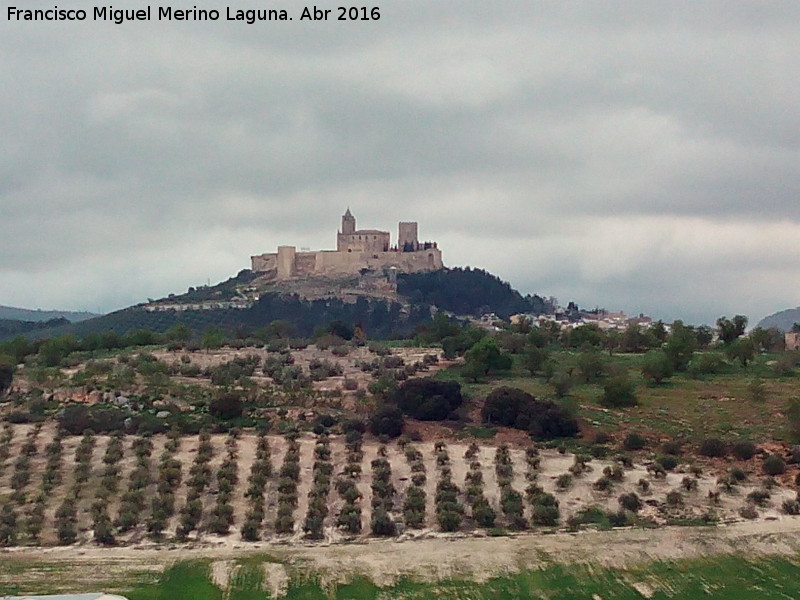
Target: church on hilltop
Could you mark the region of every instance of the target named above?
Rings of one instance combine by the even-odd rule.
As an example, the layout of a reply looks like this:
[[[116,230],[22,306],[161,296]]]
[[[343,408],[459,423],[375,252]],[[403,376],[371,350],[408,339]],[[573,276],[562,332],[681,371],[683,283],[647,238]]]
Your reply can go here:
[[[341,227],[337,234],[336,250],[310,251],[297,251],[295,246],[279,246],[276,253],[267,253],[251,257],[252,271],[259,273],[274,273],[278,281],[310,276],[331,277],[363,274],[364,270],[377,272],[392,268],[397,272],[408,273],[439,270],[443,268],[442,254],[435,242],[420,243],[418,239],[418,224],[414,222],[399,222],[397,245],[391,246],[390,232],[371,229],[356,230],[356,220],[348,208],[341,221]]]

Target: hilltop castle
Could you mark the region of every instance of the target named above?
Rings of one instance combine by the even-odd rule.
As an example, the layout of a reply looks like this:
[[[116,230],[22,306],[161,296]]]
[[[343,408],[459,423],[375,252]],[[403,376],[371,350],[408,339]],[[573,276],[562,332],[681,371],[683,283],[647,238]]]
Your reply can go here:
[[[414,222],[400,222],[397,246],[391,246],[390,232],[370,229],[357,230],[355,218],[348,208],[341,221],[341,228],[337,235],[336,250],[310,251],[298,252],[294,246],[279,246],[276,253],[267,253],[251,257],[252,271],[257,272],[274,272],[278,280],[284,280],[307,276],[336,276],[361,274],[364,270],[377,271],[394,268],[397,272],[408,273],[443,269],[442,254],[435,242],[420,243],[418,239],[418,224]]]

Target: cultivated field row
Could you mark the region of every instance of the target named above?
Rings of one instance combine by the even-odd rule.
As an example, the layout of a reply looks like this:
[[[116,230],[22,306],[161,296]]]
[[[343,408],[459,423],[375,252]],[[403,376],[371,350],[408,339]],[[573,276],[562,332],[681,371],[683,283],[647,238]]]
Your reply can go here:
[[[332,541],[349,538],[492,530],[530,530],[601,522],[604,514],[615,526],[645,519],[652,523],[735,518],[746,508],[748,518],[780,518],[795,499],[795,491],[753,475],[735,485],[718,483],[720,473],[666,472],[649,464],[580,458],[553,450],[439,442],[383,445],[354,431],[346,435],[285,437],[244,432],[238,435],[164,436],[94,436],[57,438],[53,424],[38,428],[29,424],[5,428],[0,434],[0,543],[7,545],[63,545],[80,542],[133,544],[149,538],[181,541],[201,539],[298,541],[303,539]]]

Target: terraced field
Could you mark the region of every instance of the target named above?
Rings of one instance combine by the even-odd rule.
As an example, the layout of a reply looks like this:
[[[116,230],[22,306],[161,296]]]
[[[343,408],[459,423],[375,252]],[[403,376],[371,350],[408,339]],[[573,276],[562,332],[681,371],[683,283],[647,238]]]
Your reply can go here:
[[[734,482],[718,467],[685,463],[669,473],[642,455],[637,459],[601,460],[533,448],[436,442],[383,445],[354,431],[347,435],[283,437],[246,432],[239,435],[161,436],[87,436],[58,439],[53,425],[7,427],[0,437],[0,536],[4,546],[46,546],[80,544],[121,545],[156,543],[336,542],[374,537],[421,538],[443,534],[497,535],[509,531],[547,531],[593,524],[603,527],[636,524],[652,527],[668,523],[695,523],[739,520],[744,508],[753,521],[787,518],[783,511],[797,496],[787,472],[784,485],[760,475],[758,458],[740,464],[740,481]]]

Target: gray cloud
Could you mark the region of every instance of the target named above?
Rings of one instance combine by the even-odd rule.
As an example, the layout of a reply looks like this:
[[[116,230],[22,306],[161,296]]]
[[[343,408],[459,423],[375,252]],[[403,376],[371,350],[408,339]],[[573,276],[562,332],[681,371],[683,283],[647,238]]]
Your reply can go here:
[[[448,264],[482,266],[505,277],[522,290],[668,318],[708,321],[723,313],[744,312],[754,316],[800,303],[789,284],[800,276],[800,170],[800,63],[800,5],[794,2],[636,1],[542,3],[410,0],[382,7],[382,20],[371,23],[263,23],[250,26],[223,23],[10,23],[0,14],[0,131],[0,304],[107,310],[228,276],[247,266],[249,255],[284,243],[331,248],[339,215],[349,204],[362,225],[394,229],[397,220],[418,219],[423,237],[439,240]],[[283,5],[296,19],[303,3],[288,1]],[[127,1],[115,7],[142,7],[144,3]],[[199,8],[226,6],[203,1]]]

